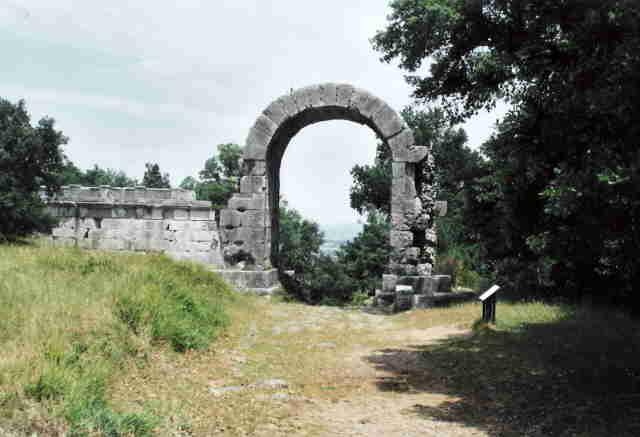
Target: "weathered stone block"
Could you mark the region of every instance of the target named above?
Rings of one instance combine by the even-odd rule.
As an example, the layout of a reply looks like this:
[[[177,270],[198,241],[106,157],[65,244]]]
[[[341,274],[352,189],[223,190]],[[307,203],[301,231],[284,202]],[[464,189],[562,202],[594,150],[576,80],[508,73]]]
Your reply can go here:
[[[298,114],[298,108],[295,100],[290,96],[292,95],[283,96],[278,99],[282,107],[289,117],[292,117]]]
[[[248,159],[243,160],[243,174],[249,176],[266,176],[266,161],[262,160]]]
[[[266,219],[264,211],[258,210],[249,210],[242,214],[242,226],[245,227],[259,228],[265,226],[265,219]]]
[[[428,263],[420,263],[415,267],[417,267],[417,271],[418,275],[426,277],[431,276],[432,272],[432,265]]]
[[[220,211],[220,228],[225,229],[235,228],[241,226],[242,222],[242,213],[238,211],[230,209],[224,209]]]
[[[265,160],[267,148],[278,126],[271,120],[263,114],[261,114],[256,121],[254,125],[251,129],[247,138],[244,153],[243,155],[245,159],[252,159]]]
[[[179,209],[177,208],[173,210],[173,218],[176,220],[189,220],[189,211],[185,209]]]
[[[429,148],[422,146],[416,146],[410,149],[409,148],[408,158],[408,162],[417,163],[423,161],[427,156],[429,152]]]
[[[189,236],[191,241],[200,242],[210,242],[212,241],[214,236],[212,232],[204,231],[191,231]]]
[[[401,231],[407,231],[409,230],[409,226],[404,214],[405,213],[398,213],[392,212],[391,217],[391,221],[392,227],[394,230]]]
[[[351,105],[350,104],[351,98],[355,90],[353,86],[346,84],[338,84],[336,90],[337,88],[337,98],[336,100],[337,106],[347,107]]]
[[[433,305],[433,301],[429,296],[422,294],[423,295],[417,294],[412,296],[412,304],[414,308],[428,308],[432,306]]]
[[[413,242],[413,233],[409,231],[390,231],[390,243],[393,248],[398,249],[403,249],[411,246]]]
[[[322,91],[322,99],[327,106],[336,106],[337,102],[337,85],[334,83],[327,83],[320,86]]]
[[[404,162],[393,162],[392,165],[392,178],[395,179],[401,179],[406,177],[407,175],[407,164]]]
[[[151,217],[152,219],[157,220],[161,220],[164,218],[163,209],[161,208],[154,207],[153,209],[152,207]]]
[[[135,188],[131,187],[128,187],[123,190],[123,198],[124,202],[135,202],[136,198],[136,192]]]
[[[409,262],[417,262],[419,258],[420,250],[418,247],[410,247],[405,250],[405,257],[408,263]]]
[[[398,277],[395,275],[383,275],[382,281],[382,291],[388,293],[395,293],[396,285],[397,285]]]
[[[385,104],[379,111],[374,114],[373,121],[381,132],[383,138],[389,138],[401,132],[405,127],[405,126],[402,120],[392,108]]]
[[[205,221],[212,220],[213,218],[213,210],[209,209],[191,209],[190,214],[190,218],[191,220],[200,221]]]
[[[302,88],[295,91],[292,95],[292,97],[296,102],[299,113],[306,109],[324,106],[324,103],[322,99],[322,91],[319,85],[315,85]]]
[[[248,194],[260,194],[266,192],[267,182],[267,178],[264,176],[242,176],[240,183],[240,189],[241,193]]]
[[[237,194],[229,200],[229,209],[236,210],[242,212],[249,210],[264,210],[266,206],[266,196],[263,194]]]
[[[282,102],[278,99],[269,105],[262,113],[273,122],[277,127],[281,124],[289,117],[287,113],[283,107]]]
[[[395,291],[397,296],[407,296],[412,295],[414,294],[414,290],[413,286],[409,285],[397,285]]]
[[[389,146],[392,152],[392,157],[394,161],[400,162],[404,162],[408,161],[409,154],[409,150],[415,143],[414,137],[411,129],[405,129],[399,134],[388,140]]]
[[[356,88],[350,100],[350,105],[355,109],[357,109],[360,114],[369,119],[372,119],[374,114],[381,110],[385,103],[380,99],[364,90]]]
[[[395,307],[395,311],[404,311],[410,309],[412,305],[412,296],[408,295],[397,295],[396,298]]]

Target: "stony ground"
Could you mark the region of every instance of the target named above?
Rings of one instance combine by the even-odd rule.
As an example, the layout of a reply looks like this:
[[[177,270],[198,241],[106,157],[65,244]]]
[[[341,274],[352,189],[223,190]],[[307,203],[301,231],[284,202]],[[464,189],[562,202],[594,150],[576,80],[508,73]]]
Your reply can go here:
[[[233,398],[236,405],[265,404],[280,412],[268,421],[258,420],[247,434],[265,436],[304,435],[315,436],[486,436],[486,431],[452,421],[448,408],[459,400],[447,394],[442,383],[428,378],[428,370],[419,358],[420,347],[456,336],[469,335],[469,309],[442,316],[442,310],[420,311],[398,315],[377,314],[360,310],[348,310],[332,307],[312,307],[294,304],[270,303],[261,307],[262,316],[248,322],[244,333],[233,349],[225,351],[233,377],[209,382],[209,392],[218,403]],[[234,435],[233,429],[222,430]]]

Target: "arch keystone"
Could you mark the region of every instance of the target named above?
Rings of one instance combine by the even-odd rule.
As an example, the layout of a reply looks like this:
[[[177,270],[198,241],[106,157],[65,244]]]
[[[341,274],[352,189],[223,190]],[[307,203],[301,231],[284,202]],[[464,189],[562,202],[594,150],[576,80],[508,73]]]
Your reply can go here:
[[[295,91],[292,95],[292,97],[295,101],[299,112],[301,112],[307,109],[311,108],[324,106],[322,98],[322,91],[319,85],[305,87]]]
[[[337,84],[333,83],[327,83],[320,86],[322,94],[322,99],[327,106],[337,106]]]
[[[355,89],[352,85],[344,84],[337,84],[336,102],[337,106],[345,107],[346,108],[350,106],[350,101]]]

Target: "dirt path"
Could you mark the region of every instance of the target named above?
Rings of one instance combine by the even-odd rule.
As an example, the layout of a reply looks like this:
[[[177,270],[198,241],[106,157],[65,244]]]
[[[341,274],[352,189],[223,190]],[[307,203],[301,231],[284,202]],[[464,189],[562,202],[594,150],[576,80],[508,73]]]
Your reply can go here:
[[[306,344],[306,349],[316,354],[315,365],[306,381],[292,377],[290,396],[280,395],[286,402],[290,415],[286,423],[273,423],[258,427],[255,435],[380,436],[488,436],[485,431],[447,420],[438,420],[437,416],[446,417],[447,409],[459,400],[445,393],[441,382],[430,380],[419,355],[420,348],[457,336],[469,335],[469,330],[458,324],[451,324],[420,328],[419,315],[383,315],[325,307],[309,307],[275,304],[270,308],[270,323],[262,329],[253,325],[255,344],[267,343],[271,340],[286,339],[296,336]],[[288,350],[293,360],[295,351]]]

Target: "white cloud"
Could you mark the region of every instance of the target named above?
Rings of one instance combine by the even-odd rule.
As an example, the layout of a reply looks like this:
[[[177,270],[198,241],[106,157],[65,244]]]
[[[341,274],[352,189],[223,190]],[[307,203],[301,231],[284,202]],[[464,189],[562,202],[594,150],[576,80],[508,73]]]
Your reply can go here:
[[[0,72],[0,95],[14,99],[24,97],[35,118],[51,114],[58,122],[58,126],[72,139],[66,150],[71,159],[83,168],[96,163],[104,167],[120,168],[140,178],[146,161],[158,162],[162,170],[171,174],[174,185],[187,175],[196,175],[217,144],[232,141],[242,145],[257,115],[273,100],[293,88],[330,81],[353,83],[374,93],[399,110],[410,102],[410,90],[396,66],[380,63],[368,40],[385,25],[389,0],[328,0],[316,2],[293,0],[139,1],[55,0],[0,0],[0,49],[5,67]],[[347,199],[350,165],[372,161],[375,145],[367,128],[337,122],[306,127],[294,140],[283,164],[283,190],[290,183],[288,198],[303,213],[329,223],[353,217]],[[483,121],[468,125],[471,144],[478,144],[488,135],[493,121]],[[339,143],[339,152],[321,153]]]

